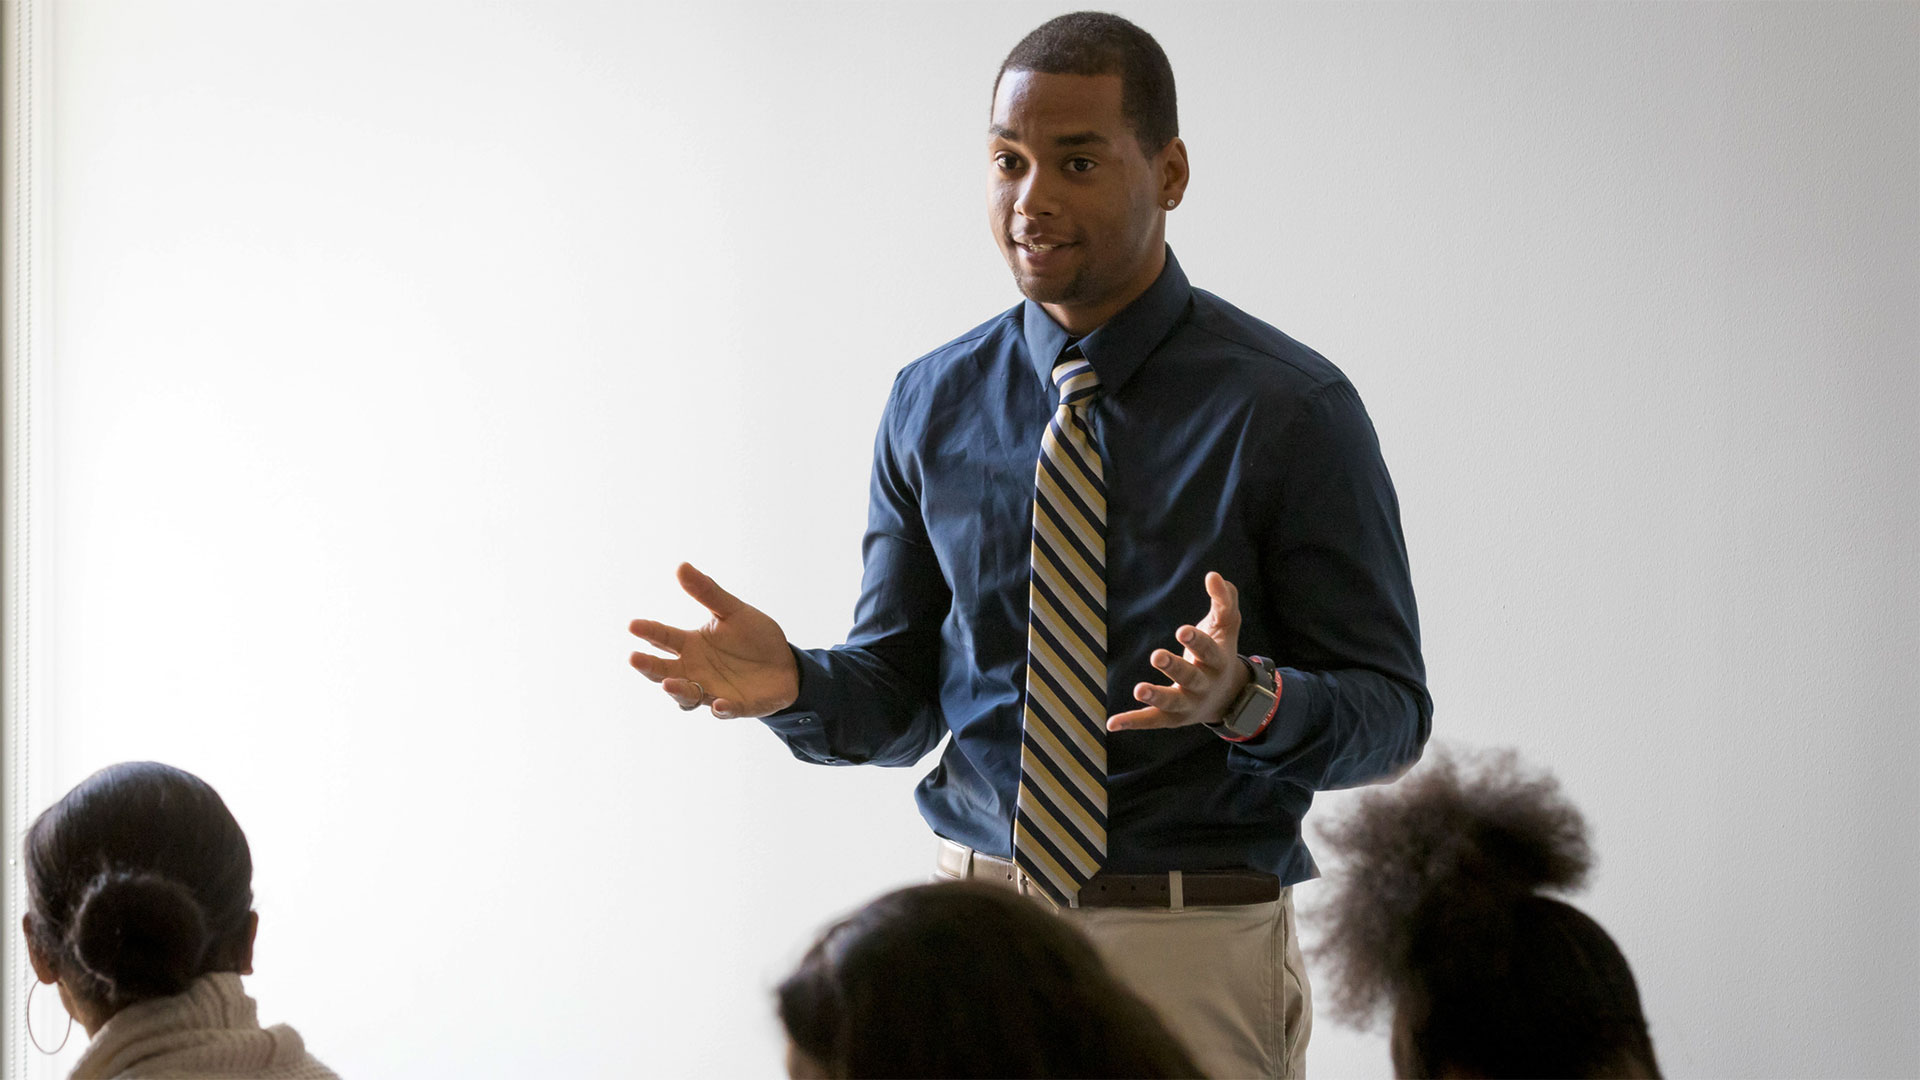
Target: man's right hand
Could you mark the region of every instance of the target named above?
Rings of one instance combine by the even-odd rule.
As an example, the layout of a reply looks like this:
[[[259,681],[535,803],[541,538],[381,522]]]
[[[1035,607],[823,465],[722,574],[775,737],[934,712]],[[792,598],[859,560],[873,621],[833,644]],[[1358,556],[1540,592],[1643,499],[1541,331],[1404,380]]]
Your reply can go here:
[[[636,651],[629,658],[633,667],[663,689],[683,710],[708,705],[715,717],[766,716],[788,707],[797,699],[799,674],[785,635],[777,623],[766,614],[734,597],[690,564],[682,563],[676,573],[681,587],[713,615],[708,624],[695,630],[682,630],[643,618],[630,623],[630,632],[677,660]]]

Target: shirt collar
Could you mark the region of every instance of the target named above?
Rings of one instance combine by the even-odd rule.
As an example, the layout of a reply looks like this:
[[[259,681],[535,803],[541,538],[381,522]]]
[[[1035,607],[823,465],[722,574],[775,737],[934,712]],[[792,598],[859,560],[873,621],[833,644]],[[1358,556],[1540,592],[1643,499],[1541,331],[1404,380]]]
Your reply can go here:
[[[1163,271],[1149,288],[1125,308],[1079,341],[1080,348],[1099,376],[1103,387],[1109,394],[1122,387],[1173,328],[1188,306],[1192,289],[1169,246]],[[1022,308],[1023,330],[1030,360],[1045,385],[1052,385],[1052,370],[1070,335],[1035,302],[1027,299]]]

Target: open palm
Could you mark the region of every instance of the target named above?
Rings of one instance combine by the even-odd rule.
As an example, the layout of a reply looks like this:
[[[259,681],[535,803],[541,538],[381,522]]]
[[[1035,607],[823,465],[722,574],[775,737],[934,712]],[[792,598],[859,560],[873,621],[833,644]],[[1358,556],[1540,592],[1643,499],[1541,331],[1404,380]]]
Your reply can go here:
[[[682,588],[711,613],[707,624],[689,631],[644,618],[630,623],[630,632],[671,657],[636,651],[630,657],[631,666],[657,684],[685,710],[708,704],[715,716],[765,716],[790,706],[798,694],[798,672],[785,636],[778,623],[758,609],[739,600],[689,564],[682,563],[676,574]]]

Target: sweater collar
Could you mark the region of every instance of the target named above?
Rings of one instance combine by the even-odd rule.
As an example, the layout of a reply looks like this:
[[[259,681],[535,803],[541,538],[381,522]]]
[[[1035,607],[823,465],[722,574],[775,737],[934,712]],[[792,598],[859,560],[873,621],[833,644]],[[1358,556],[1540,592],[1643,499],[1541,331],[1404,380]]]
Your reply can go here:
[[[229,971],[200,976],[178,995],[140,1001],[118,1011],[98,1029],[70,1075],[75,1080],[112,1077],[147,1071],[199,1072],[211,1075],[248,1075],[305,1055],[304,1045],[297,1033],[281,1024],[265,1030],[258,1023],[256,1002],[243,990],[240,976]]]

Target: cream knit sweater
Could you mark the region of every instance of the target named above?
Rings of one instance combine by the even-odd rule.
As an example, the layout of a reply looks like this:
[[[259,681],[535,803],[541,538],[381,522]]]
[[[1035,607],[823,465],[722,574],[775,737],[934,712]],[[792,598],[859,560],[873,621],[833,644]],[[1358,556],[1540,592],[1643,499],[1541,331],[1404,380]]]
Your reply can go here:
[[[259,1024],[255,1002],[243,991],[240,976],[232,973],[214,973],[199,977],[180,995],[139,1002],[120,1011],[99,1028],[70,1075],[73,1080],[108,1080],[112,1078],[257,1078],[261,1080],[338,1080],[338,1076],[308,1053],[300,1036],[285,1024],[263,1029]]]

